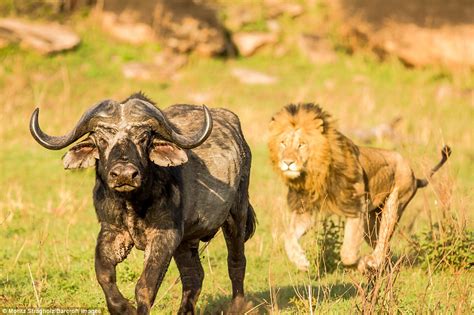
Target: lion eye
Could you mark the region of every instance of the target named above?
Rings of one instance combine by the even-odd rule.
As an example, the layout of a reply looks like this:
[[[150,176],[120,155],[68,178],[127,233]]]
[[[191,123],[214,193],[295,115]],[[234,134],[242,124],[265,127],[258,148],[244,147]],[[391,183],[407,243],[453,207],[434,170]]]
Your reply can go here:
[[[306,146],[306,143],[302,142],[304,143],[299,143],[298,148],[300,149]]]
[[[281,148],[285,148],[286,146],[286,144],[282,141],[281,143],[280,141],[280,146]]]

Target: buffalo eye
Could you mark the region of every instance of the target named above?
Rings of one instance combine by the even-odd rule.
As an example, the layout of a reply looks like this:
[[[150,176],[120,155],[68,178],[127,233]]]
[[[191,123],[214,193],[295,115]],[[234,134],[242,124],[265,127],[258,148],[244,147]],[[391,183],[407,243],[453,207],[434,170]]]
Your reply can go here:
[[[98,147],[102,148],[106,148],[108,146],[108,142],[104,136],[100,134],[96,134],[95,137],[96,143]]]
[[[149,135],[148,132],[145,132],[141,134],[135,139],[137,139],[137,143],[141,145],[145,145],[147,144],[149,139]]]

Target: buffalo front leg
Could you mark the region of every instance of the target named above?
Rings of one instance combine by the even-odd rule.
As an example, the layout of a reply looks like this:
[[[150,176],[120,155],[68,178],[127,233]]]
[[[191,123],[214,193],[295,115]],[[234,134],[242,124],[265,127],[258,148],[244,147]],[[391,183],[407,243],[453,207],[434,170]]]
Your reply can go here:
[[[292,212],[289,226],[285,235],[284,243],[286,252],[289,259],[296,265],[299,270],[305,271],[309,269],[310,264],[306,256],[304,251],[301,247],[299,243],[299,239],[303,236],[312,225],[315,221],[311,213],[305,212],[302,213]]]
[[[199,241],[192,244],[185,243],[180,245],[175,252],[174,257],[179,271],[182,284],[182,296],[181,305],[178,314],[195,314],[195,307],[201,290],[204,277],[204,272],[200,260],[198,249]]]
[[[393,233],[399,218],[398,210],[398,189],[396,186],[388,197],[382,212],[382,217],[380,223],[378,234],[378,238],[373,253],[359,260],[358,269],[363,272],[373,272],[378,270],[383,264],[389,253],[389,242]]]
[[[95,256],[95,269],[97,279],[105,295],[107,305],[109,312],[113,315],[118,314],[130,315],[136,313],[135,309],[123,296],[120,292],[116,283],[116,265],[125,259],[133,246],[133,242],[128,232],[107,224],[102,223],[97,242]]]
[[[168,267],[173,254],[181,241],[181,235],[177,230],[171,229],[159,230],[146,231],[147,237],[147,244],[145,248],[145,254],[144,269],[136,285],[135,292],[137,303],[137,314],[142,315],[149,314],[157,293]]]
[[[341,260],[344,266],[353,266],[357,264],[359,260],[359,254],[360,248],[364,239],[364,226],[363,213],[359,217],[353,218],[347,218],[345,223],[343,243],[341,249]]]

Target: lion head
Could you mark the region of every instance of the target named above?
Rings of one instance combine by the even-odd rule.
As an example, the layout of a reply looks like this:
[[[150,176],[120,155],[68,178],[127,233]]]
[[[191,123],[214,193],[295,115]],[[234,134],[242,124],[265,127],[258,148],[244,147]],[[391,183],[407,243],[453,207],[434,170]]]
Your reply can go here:
[[[333,130],[329,115],[317,105],[309,103],[295,105],[295,104],[286,105],[281,111],[274,115],[270,124],[270,131],[269,148],[271,161],[277,171],[284,179],[289,184],[304,180],[307,174],[317,169],[321,174],[327,168],[330,162],[330,136]]]

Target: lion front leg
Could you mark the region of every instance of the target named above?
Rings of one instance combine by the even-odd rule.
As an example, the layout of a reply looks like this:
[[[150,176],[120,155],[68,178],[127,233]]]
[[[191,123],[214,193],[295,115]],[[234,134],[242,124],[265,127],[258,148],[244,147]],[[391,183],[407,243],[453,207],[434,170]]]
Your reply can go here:
[[[398,208],[399,201],[398,200],[399,193],[397,187],[395,187],[387,199],[384,207],[382,211],[382,216],[380,224],[377,242],[374,250],[371,255],[366,256],[359,261],[358,268],[363,273],[378,271],[382,266],[389,253],[389,242],[393,233],[399,217]]]
[[[340,254],[343,265],[349,267],[354,266],[358,263],[359,259],[359,253],[361,245],[364,239],[364,222],[362,213],[359,217],[353,218],[347,218],[345,225],[344,234],[344,238]]]
[[[289,228],[285,234],[285,238],[284,242],[287,255],[291,262],[292,262],[296,265],[298,269],[304,271],[308,270],[310,264],[306,256],[304,251],[299,244],[299,240],[307,231],[311,227],[314,222],[313,216],[309,213],[302,213],[292,212],[290,222]]]

